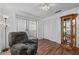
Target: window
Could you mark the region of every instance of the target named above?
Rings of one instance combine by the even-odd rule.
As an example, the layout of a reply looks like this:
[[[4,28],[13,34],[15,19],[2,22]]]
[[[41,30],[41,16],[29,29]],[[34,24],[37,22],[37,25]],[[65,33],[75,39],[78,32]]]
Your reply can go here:
[[[37,27],[37,22],[35,21],[29,21],[28,25],[29,23],[29,33],[30,37],[36,37]]]
[[[26,19],[26,20],[18,18],[17,19],[17,31],[25,31],[28,35],[30,37],[36,38],[37,36],[37,24],[38,26],[37,21],[29,20]]]
[[[26,20],[18,19],[18,31],[25,31],[26,27]]]

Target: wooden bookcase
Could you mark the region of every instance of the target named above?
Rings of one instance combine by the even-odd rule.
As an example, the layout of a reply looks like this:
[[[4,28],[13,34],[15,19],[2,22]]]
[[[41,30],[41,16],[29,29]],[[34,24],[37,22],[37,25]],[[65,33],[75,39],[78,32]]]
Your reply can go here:
[[[62,16],[61,19],[61,46],[67,49],[71,49],[76,48],[76,20],[77,14],[69,14],[71,15]]]

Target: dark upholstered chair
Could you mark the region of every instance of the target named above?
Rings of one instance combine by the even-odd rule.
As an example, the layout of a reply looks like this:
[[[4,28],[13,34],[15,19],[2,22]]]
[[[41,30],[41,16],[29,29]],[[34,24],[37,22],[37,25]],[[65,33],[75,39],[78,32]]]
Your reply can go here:
[[[9,33],[9,44],[12,56],[13,55],[32,55],[36,54],[38,45],[38,39],[28,39],[27,33],[25,32],[13,32]]]

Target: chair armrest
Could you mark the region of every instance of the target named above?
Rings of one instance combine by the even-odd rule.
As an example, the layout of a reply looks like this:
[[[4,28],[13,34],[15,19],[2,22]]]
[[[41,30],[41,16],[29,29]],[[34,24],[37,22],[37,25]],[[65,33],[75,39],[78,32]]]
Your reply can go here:
[[[28,41],[30,42],[37,43],[38,43],[38,39],[29,39]]]

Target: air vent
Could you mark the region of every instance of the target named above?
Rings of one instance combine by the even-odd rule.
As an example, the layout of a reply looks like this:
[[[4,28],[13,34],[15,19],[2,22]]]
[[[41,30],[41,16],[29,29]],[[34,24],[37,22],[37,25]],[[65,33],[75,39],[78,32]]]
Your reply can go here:
[[[59,10],[55,12],[55,14],[61,12],[63,10]]]

